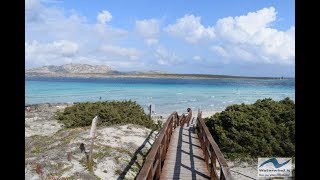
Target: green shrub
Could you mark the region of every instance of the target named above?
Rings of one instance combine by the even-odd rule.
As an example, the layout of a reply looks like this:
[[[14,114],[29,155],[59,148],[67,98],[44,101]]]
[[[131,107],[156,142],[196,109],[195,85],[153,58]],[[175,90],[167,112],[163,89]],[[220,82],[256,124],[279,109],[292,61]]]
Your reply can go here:
[[[275,101],[269,98],[268,99],[258,100],[253,104],[245,105],[246,104],[228,106],[225,110],[220,113],[217,113],[210,117],[204,119],[209,130],[222,152],[230,159],[239,158],[268,157],[274,156],[283,157],[292,157],[295,153],[295,105],[293,101],[288,98],[286,98],[280,101]]]
[[[62,112],[57,112],[55,116],[57,120],[63,123],[68,127],[82,127],[91,125],[93,119],[97,114],[99,117],[99,125],[103,125],[108,126],[118,124],[128,124],[128,123],[141,125],[152,129],[156,129],[157,125],[146,115],[143,109],[140,105],[135,102],[128,100],[130,101],[118,101],[92,102],[78,103],[72,106],[68,107]]]

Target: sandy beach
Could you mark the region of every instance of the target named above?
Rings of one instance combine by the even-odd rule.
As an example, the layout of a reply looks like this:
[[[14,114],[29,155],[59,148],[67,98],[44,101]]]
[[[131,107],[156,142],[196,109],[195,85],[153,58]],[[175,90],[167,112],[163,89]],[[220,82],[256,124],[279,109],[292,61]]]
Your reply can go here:
[[[102,127],[98,127],[93,151],[96,167],[94,170],[94,176],[86,170],[85,161],[85,154],[80,152],[79,145],[84,142],[87,151],[89,151],[89,145],[91,142],[89,137],[90,131],[89,127],[67,129],[53,118],[55,112],[63,109],[73,104],[41,104],[29,106],[31,112],[25,111],[25,179],[32,179],[68,178],[85,179],[98,179],[97,177],[104,179],[116,179],[120,176],[130,179],[135,177],[143,161],[143,156],[145,156],[154,140],[158,132],[153,132],[145,127],[129,124],[120,126]]]
[[[56,178],[69,178],[92,179],[97,179],[97,177],[104,179],[116,179],[120,176],[130,179],[135,177],[142,163],[143,155],[145,156],[154,141],[158,132],[153,132],[149,129],[139,126],[130,124],[121,126],[103,127],[98,127],[95,143],[95,147],[93,151],[96,155],[96,167],[94,170],[95,177],[86,170],[84,153],[80,153],[79,146],[83,142],[88,150],[90,142],[89,133],[89,127],[68,129],[64,128],[63,124],[58,123],[54,118],[54,112],[60,111],[73,104],[65,103],[51,104],[47,103],[45,104],[30,105],[30,112],[25,111],[25,179]],[[256,171],[257,162],[247,163],[249,162],[235,162],[229,161],[229,165],[233,176],[237,179],[251,179],[257,177],[257,169]],[[158,114],[152,117],[155,121],[160,120],[165,123],[169,114]],[[203,118],[211,116],[217,112],[203,112]]]

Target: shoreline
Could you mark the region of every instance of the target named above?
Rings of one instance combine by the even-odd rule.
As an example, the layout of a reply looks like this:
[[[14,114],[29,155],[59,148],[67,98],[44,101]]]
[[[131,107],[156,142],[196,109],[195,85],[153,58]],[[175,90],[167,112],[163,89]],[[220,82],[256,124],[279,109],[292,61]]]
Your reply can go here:
[[[26,73],[25,76],[26,79],[49,78],[87,78],[85,79],[94,78],[104,79],[115,78],[148,78],[155,79],[153,78],[170,79],[237,79],[250,80],[250,79],[254,80],[258,79],[265,80],[280,80],[280,77],[259,77],[243,76],[221,75],[199,74],[119,74],[70,74],[52,74],[32,73]],[[293,79],[295,79],[291,77],[287,77],[282,79],[282,80]]]
[[[27,111],[27,107],[31,108],[30,109],[30,111],[34,111],[40,109],[55,107],[58,108],[62,108],[74,105],[82,102],[60,102],[58,103],[41,103],[29,104],[25,104],[25,111]],[[153,117],[156,119],[160,119],[165,120],[170,116],[172,112],[168,113],[157,113],[150,116]],[[220,110],[214,110],[210,111],[202,111],[202,118],[210,117],[211,116],[218,112],[223,112]],[[196,117],[197,111],[192,111],[194,112],[193,116]],[[185,113],[187,112],[178,112],[178,114],[180,114]]]
[[[72,106],[78,102],[73,103],[41,103],[35,104],[25,105],[25,136],[28,137],[34,135],[51,135],[58,131],[65,126],[59,122],[54,118],[54,114],[59,111],[63,111],[67,107]],[[172,112],[170,113],[158,113],[151,116],[152,120],[156,123],[159,121],[164,124]],[[211,116],[220,111],[202,111],[202,117],[203,119]],[[195,109],[194,112],[193,117],[197,118],[197,112]],[[179,116],[187,112],[178,112]]]
[[[25,103],[25,107],[36,108],[36,107],[49,106],[47,107],[56,106],[61,106],[72,105],[76,104],[73,102],[67,102],[62,103],[39,103],[29,104]]]

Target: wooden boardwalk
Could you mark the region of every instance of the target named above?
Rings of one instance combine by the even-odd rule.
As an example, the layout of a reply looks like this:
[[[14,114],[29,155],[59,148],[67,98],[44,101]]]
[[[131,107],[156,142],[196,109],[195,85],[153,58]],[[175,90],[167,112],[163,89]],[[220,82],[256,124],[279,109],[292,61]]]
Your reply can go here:
[[[183,113],[180,117],[176,111],[172,113],[164,124],[158,136],[152,146],[141,169],[136,178],[138,180],[155,180],[186,179],[186,180],[193,179],[228,180],[233,180],[228,164],[218,146],[214,140],[205,123],[202,118],[202,112],[198,109],[198,114],[196,118],[192,118],[192,111],[189,107],[187,116]]]
[[[193,120],[189,127],[186,123],[182,126],[179,126],[173,131],[171,139],[164,163],[160,178],[161,180],[172,179],[210,179],[210,174],[208,171],[204,158],[203,150],[201,149],[201,145],[197,135],[194,131],[193,124]]]

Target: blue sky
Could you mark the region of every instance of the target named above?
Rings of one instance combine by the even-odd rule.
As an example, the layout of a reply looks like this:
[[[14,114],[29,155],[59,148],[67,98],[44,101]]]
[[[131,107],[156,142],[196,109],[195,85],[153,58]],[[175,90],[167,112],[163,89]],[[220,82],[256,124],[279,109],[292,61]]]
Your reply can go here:
[[[125,71],[138,70],[159,70],[180,73],[215,74],[258,76],[285,76],[294,77],[295,61],[295,22],[294,1],[274,1],[248,0],[238,1],[234,0],[220,1],[187,1],[177,0],[173,1],[121,0],[98,1],[70,0],[66,1],[52,0],[26,0],[26,37],[25,41],[26,57],[26,68],[36,67],[46,65],[59,65],[69,63],[103,64],[111,66],[115,70]]]

